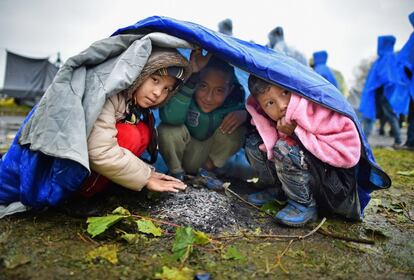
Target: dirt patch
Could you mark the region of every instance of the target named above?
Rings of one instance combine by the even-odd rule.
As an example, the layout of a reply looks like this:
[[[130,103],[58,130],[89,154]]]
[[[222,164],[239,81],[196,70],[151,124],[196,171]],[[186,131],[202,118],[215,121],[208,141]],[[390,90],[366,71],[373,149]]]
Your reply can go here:
[[[398,171],[410,171],[414,169],[414,153],[380,149],[374,151],[377,161],[393,178],[393,187],[388,190],[373,193],[373,199],[366,210],[364,222],[350,223],[341,219],[329,218],[323,228],[329,232],[350,237],[376,240],[374,245],[346,241],[322,235],[317,233],[303,240],[296,240],[290,245],[290,239],[256,238],[253,231],[259,228],[262,234],[278,234],[301,235],[309,232],[311,228],[295,229],[280,227],[270,217],[261,214],[232,197],[204,189],[190,189],[186,192],[175,195],[155,196],[146,192],[135,193],[125,190],[112,190],[88,202],[81,207],[96,209],[98,215],[105,215],[120,205],[132,212],[192,227],[209,233],[213,237],[227,233],[238,235],[238,238],[221,240],[221,245],[207,247],[195,246],[185,266],[196,272],[207,272],[215,279],[267,279],[286,278],[307,279],[311,278],[326,279],[372,279],[414,279],[414,242],[412,238],[414,234],[413,209],[414,201],[414,176],[400,175]],[[86,218],[75,218],[55,208],[40,212],[29,212],[0,220],[0,279],[153,279],[164,267],[177,268],[183,266],[171,258],[174,235],[167,235],[159,238],[145,237],[130,245],[116,236],[116,228],[93,240],[86,234]],[[118,264],[112,264],[104,260],[97,260],[91,263],[85,259],[89,251],[105,245],[116,245]],[[224,259],[221,253],[233,245],[243,256],[242,260]],[[231,188],[245,197],[247,193],[247,186],[233,179]]]

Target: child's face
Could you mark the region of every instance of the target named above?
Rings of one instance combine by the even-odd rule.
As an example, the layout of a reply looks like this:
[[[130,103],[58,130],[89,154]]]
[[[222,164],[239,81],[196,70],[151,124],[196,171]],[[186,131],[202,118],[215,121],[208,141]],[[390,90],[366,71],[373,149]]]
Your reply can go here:
[[[163,102],[168,96],[170,92],[174,90],[174,87],[176,82],[176,78],[169,76],[162,76],[155,74],[153,74],[143,82],[136,90],[134,94],[135,103],[142,108],[147,108],[155,106]]]
[[[286,113],[287,109],[291,96],[291,92],[288,90],[272,85],[266,89],[264,93],[258,95],[257,100],[261,107],[264,111],[272,120],[277,121],[284,117]]]
[[[208,113],[213,111],[219,107],[223,104],[226,98],[230,94],[232,87],[230,84],[230,75],[225,73],[222,71],[213,69],[209,69],[201,73],[200,78],[195,95],[195,99],[199,107],[203,112]]]

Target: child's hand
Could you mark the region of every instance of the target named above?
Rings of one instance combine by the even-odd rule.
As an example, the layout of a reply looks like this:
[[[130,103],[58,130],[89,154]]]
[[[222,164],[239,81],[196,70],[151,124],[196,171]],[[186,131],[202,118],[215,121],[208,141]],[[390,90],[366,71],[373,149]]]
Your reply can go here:
[[[178,192],[181,190],[185,190],[187,186],[181,181],[171,176],[166,175],[162,173],[154,172],[153,172],[150,177],[146,186],[148,190],[154,191],[157,192]]]
[[[291,135],[293,134],[295,129],[297,125],[296,122],[293,121],[293,123],[287,123],[285,117],[283,117],[277,121],[276,127],[278,131],[283,133],[287,135]]]
[[[227,134],[226,133],[230,134],[235,131],[238,127],[246,121],[247,117],[247,111],[243,110],[239,110],[241,111],[235,111],[228,114],[226,116],[223,120],[220,126],[220,129],[223,134]]]
[[[202,69],[206,66],[208,62],[212,55],[212,53],[208,53],[205,57],[204,55],[203,57],[202,50],[203,49],[197,48],[191,52],[190,59],[190,63],[193,73],[199,72]]]

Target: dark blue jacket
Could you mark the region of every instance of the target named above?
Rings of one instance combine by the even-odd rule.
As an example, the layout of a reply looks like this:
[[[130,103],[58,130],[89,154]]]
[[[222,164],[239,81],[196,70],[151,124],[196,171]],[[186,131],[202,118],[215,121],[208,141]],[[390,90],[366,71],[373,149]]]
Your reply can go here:
[[[325,51],[319,51],[313,53],[314,66],[314,70],[323,77],[331,83],[336,87],[338,87],[338,84],[336,79],[333,73],[329,68],[327,65],[328,53]]]

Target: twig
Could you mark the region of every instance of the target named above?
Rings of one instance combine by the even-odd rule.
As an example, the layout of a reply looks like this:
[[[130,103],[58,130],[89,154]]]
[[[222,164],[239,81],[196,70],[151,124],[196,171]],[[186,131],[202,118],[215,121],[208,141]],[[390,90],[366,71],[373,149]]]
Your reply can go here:
[[[290,241],[288,245],[285,249],[280,256],[280,258],[283,257],[290,247],[294,240],[293,239],[291,240]]]
[[[369,244],[375,244],[375,240],[369,239],[364,239],[349,237],[333,233],[327,231],[323,229],[318,229],[318,232],[323,235],[346,241]]]
[[[82,234],[78,232],[77,234],[80,239],[86,243],[91,243],[95,245],[99,245],[100,244],[87,236],[85,237],[88,239],[85,239],[85,238]]]
[[[240,200],[252,207],[259,211],[264,213],[269,216],[273,217],[274,216],[264,211],[260,208],[244,199],[239,195],[233,191],[228,187],[225,187],[225,192],[228,192],[239,199]]]
[[[324,217],[317,227],[312,230],[312,231],[305,235],[301,237],[298,238],[300,239],[304,239],[310,236],[319,230],[324,223],[325,223],[326,219],[326,217]]]
[[[180,225],[169,222],[159,219],[152,218],[138,215],[136,214],[131,214],[132,217],[136,217],[142,219],[150,220],[157,223],[162,224],[163,224],[175,227],[181,227]]]
[[[326,220],[325,216],[320,224],[317,227],[307,234],[303,236],[299,236],[279,235],[258,235],[255,237],[270,238],[292,238],[303,239],[308,237],[316,232],[320,233],[323,235],[332,237],[338,239],[355,242],[362,243],[371,244],[375,244],[374,240],[365,239],[361,239],[349,237],[344,236],[328,232],[321,229],[320,228]],[[256,209],[261,212],[263,212],[269,216],[273,217],[272,215],[264,211],[263,210],[247,201],[233,191],[228,188],[230,187],[226,187],[224,191],[228,192],[250,206]],[[227,238],[225,237],[215,237],[218,238]]]
[[[235,235],[217,236],[213,238],[216,239],[222,239],[240,237],[255,238],[253,237],[260,238],[274,238],[293,239],[297,239],[299,240],[304,239],[310,236],[319,230],[321,226],[325,223],[326,219],[327,218],[323,218],[321,222],[311,231],[308,233],[304,235],[277,235],[269,234],[253,235],[255,234],[249,235],[244,234],[242,235]]]

